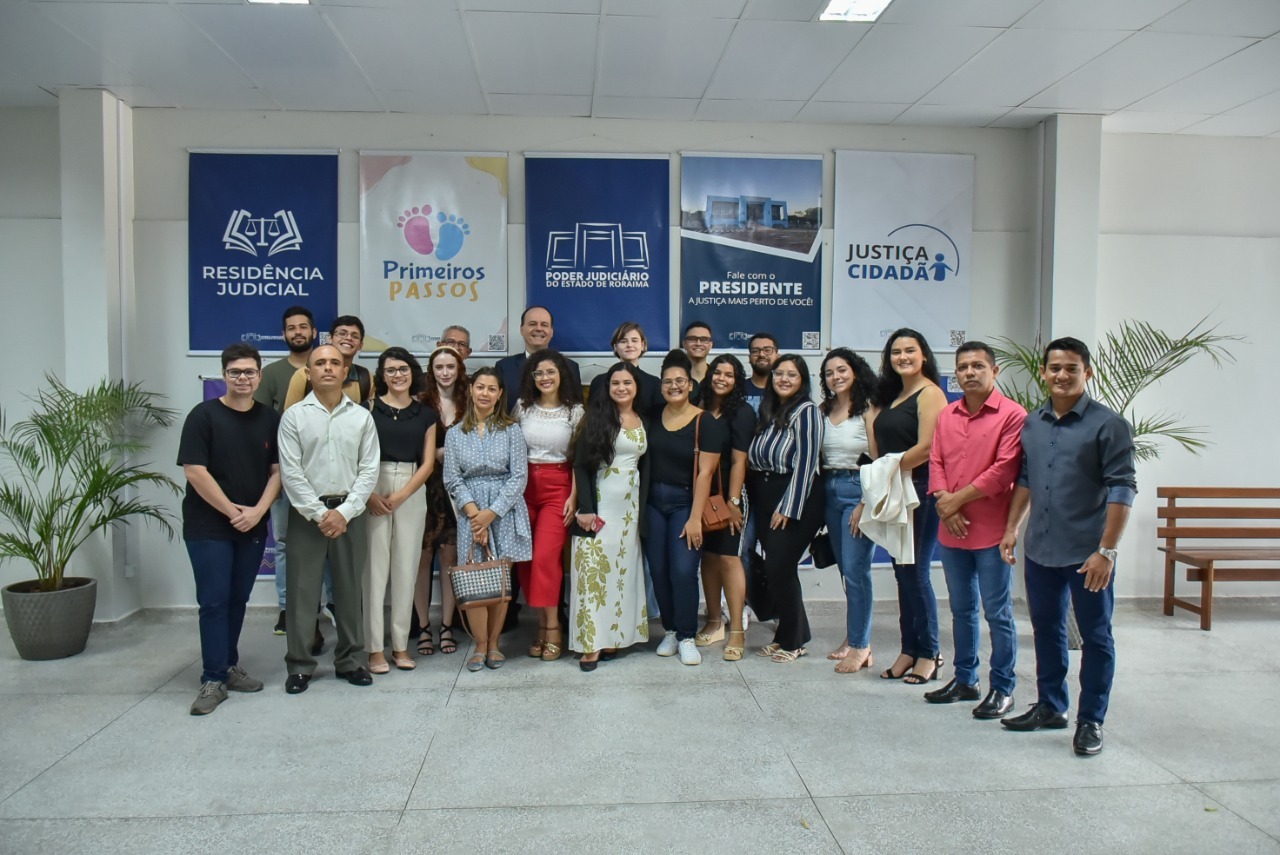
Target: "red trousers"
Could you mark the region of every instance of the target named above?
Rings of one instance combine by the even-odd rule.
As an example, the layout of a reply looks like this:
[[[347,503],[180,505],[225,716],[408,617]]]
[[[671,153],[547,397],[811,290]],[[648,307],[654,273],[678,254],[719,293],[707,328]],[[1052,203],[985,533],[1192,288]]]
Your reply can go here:
[[[569,464],[529,464],[525,500],[529,511],[533,542],[533,558],[531,562],[522,562],[517,565],[520,585],[528,605],[537,608],[555,607],[560,604],[564,569],[563,554],[569,531],[564,524],[564,506],[571,493],[573,474]]]

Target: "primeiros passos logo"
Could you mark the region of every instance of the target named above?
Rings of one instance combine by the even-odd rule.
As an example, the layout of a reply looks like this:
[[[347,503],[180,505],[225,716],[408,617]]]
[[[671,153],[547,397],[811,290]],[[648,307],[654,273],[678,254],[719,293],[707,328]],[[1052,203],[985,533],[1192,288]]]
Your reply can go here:
[[[300,250],[303,242],[293,212],[288,210],[279,210],[272,216],[255,216],[247,210],[241,209],[232,212],[222,238],[225,249],[244,252],[257,258],[260,249],[265,249],[267,258],[282,252]]]
[[[397,218],[396,228],[401,232],[405,245],[415,253],[428,259],[425,263],[386,258],[382,262],[382,276],[388,287],[388,299],[393,302],[399,299],[456,298],[474,302],[479,299],[479,283],[485,279],[484,265],[469,265],[461,255],[472,234],[472,227],[462,216],[444,211],[434,210],[431,204],[422,204],[404,210]]]
[[[846,261],[848,278],[856,280],[910,280],[942,282],[959,274],[961,269],[961,258],[956,242],[943,230],[930,224],[912,223],[900,226],[887,233],[883,242],[849,244]]]

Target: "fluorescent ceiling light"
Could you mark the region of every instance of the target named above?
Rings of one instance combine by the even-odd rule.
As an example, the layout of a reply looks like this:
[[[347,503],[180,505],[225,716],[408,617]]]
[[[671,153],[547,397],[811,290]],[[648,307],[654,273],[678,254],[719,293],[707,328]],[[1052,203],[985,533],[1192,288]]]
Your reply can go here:
[[[252,4],[277,5],[309,5],[310,0],[246,0],[247,3]]]
[[[886,7],[890,4],[891,0],[830,0],[826,8],[819,16],[819,21],[873,22],[879,17]]]

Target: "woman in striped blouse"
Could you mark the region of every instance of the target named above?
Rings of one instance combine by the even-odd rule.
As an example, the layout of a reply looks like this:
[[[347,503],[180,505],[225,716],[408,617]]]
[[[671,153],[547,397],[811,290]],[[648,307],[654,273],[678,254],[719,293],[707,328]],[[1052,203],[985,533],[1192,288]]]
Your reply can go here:
[[[779,619],[773,642],[757,652],[777,662],[791,662],[807,653],[805,647],[811,637],[798,574],[799,559],[823,523],[825,499],[818,462],[822,443],[822,415],[810,398],[811,382],[807,365],[800,355],[783,354],[773,365],[769,384],[764,391],[757,428],[748,452],[749,469],[748,488],[752,508],[759,512],[759,539],[764,551],[763,571]]]

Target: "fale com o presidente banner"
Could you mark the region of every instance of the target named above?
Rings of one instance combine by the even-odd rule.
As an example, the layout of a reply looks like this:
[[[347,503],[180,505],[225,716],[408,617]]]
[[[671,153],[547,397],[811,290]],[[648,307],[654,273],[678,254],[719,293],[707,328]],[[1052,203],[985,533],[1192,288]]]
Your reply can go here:
[[[338,158],[336,153],[189,153],[188,255],[189,259],[189,354],[216,355],[232,342],[250,342],[265,354],[286,353],[282,328],[282,312],[292,305],[304,305],[313,312],[318,330],[328,330],[337,308],[337,208]]]

